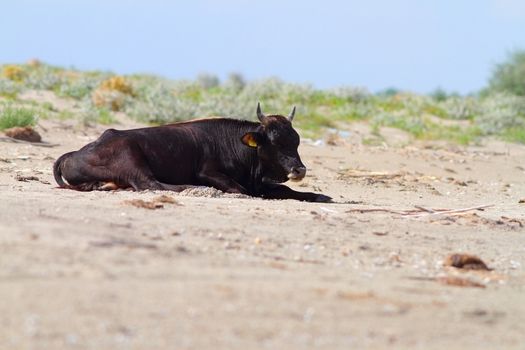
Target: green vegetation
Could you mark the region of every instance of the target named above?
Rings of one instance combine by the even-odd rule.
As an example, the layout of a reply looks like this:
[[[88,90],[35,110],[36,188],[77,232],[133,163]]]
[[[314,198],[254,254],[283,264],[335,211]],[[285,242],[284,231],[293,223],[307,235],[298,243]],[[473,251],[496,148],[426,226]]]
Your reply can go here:
[[[517,142],[525,144],[525,128],[521,127],[512,127],[505,130],[504,130],[503,134],[503,138],[508,141],[513,142]]]
[[[0,130],[2,130],[14,127],[18,127],[31,126],[36,124],[35,110],[22,107],[15,107],[10,104],[5,104],[0,105]]]
[[[472,143],[485,136],[494,136],[506,140],[525,143],[525,96],[520,95],[517,88],[503,88],[507,70],[502,68],[505,64],[498,66],[488,89],[478,96],[464,97],[438,89],[427,96],[409,93],[391,88],[377,94],[373,94],[362,88],[345,87],[328,90],[320,90],[308,85],[287,83],[275,78],[246,82],[240,74],[231,74],[223,83],[214,75],[202,74],[194,81],[172,81],[149,75],[118,76],[108,72],[83,72],[55,67],[38,62],[21,65],[0,66],[0,98],[19,104],[18,96],[26,90],[51,90],[58,96],[75,102],[75,111],[57,110],[50,103],[34,106],[51,117],[62,119],[78,118],[83,124],[99,123],[108,124],[115,123],[115,112],[121,112],[138,121],[153,124],[163,124],[200,117],[215,116],[227,116],[255,120],[255,104],[260,100],[266,113],[288,113],[293,104],[298,107],[295,125],[308,137],[318,136],[327,128],[339,128],[356,121],[368,123],[379,140],[382,127],[398,128],[410,134],[414,139],[433,140],[445,140],[462,144]],[[522,56],[515,54],[507,65],[517,67],[522,60]],[[513,68],[514,75],[522,72],[517,68]]]
[[[81,120],[84,125],[99,124],[107,125],[116,123],[117,122],[114,116],[111,111],[106,108],[96,108],[87,110],[81,113]],[[66,119],[67,115],[62,115],[62,118]]]
[[[72,112],[68,110],[62,110],[64,111],[60,111],[56,116],[57,119],[64,121],[64,120],[73,119],[75,116],[76,115]]]
[[[17,96],[21,89],[21,85],[17,83],[12,81],[12,80],[1,77],[0,78],[0,97],[3,97],[12,100],[16,99]]]
[[[507,61],[497,65],[489,82],[489,91],[505,92],[521,96],[525,96],[525,51],[518,50],[510,53],[507,58]]]

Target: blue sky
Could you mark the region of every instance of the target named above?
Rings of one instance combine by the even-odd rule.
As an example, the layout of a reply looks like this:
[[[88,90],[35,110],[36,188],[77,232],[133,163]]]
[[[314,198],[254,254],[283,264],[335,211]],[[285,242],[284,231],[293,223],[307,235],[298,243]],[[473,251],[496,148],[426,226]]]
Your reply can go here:
[[[521,0],[360,0],[325,0],[321,1],[297,0],[190,0],[184,1],[84,0],[12,1],[3,2],[0,17],[0,63],[19,63],[35,58],[57,65],[82,69],[112,70],[118,73],[152,73],[175,79],[192,78],[202,72],[213,73],[224,79],[229,72],[240,72],[249,80],[275,76],[291,82],[310,83],[320,89],[345,85],[365,87],[374,92],[391,87],[426,93],[438,87],[462,93],[476,91],[485,85],[494,65],[504,59],[510,50],[525,47],[525,1]]]

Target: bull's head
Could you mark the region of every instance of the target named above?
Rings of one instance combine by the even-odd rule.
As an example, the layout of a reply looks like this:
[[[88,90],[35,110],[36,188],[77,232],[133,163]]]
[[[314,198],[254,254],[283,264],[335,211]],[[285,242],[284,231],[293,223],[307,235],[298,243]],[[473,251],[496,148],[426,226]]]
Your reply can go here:
[[[300,140],[298,133],[294,130],[291,123],[294,117],[296,108],[294,106],[290,114],[286,117],[279,115],[263,115],[259,102],[257,108],[257,116],[261,124],[260,131],[246,133],[242,138],[242,142],[248,146],[257,149],[257,152],[263,166],[263,181],[274,182],[284,182],[289,179],[293,181],[299,181],[303,179],[306,173],[306,168],[302,162],[297,151]]]

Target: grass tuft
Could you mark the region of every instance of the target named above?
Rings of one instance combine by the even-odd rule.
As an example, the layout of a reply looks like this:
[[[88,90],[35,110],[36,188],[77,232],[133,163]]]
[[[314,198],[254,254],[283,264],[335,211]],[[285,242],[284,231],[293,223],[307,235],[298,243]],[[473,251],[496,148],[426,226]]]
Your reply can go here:
[[[525,144],[525,127],[513,127],[505,130],[502,136],[503,139],[507,141]]]
[[[15,107],[10,104],[5,104],[0,107],[0,130],[3,130],[14,127],[19,127],[32,126],[36,124],[37,119],[35,110],[22,107]]]

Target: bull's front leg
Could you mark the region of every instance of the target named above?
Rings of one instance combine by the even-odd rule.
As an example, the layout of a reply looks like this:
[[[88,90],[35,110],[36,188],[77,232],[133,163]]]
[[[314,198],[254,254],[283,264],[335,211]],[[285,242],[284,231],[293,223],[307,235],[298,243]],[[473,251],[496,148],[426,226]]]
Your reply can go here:
[[[224,192],[231,193],[236,193],[247,194],[247,190],[233,179],[226,175],[218,171],[209,170],[205,171],[201,171],[198,175],[198,177],[200,184],[213,187]]]
[[[261,197],[268,199],[291,199],[303,201],[314,202],[332,202],[332,198],[328,196],[321,194],[310,192],[301,192],[293,190],[288,187],[284,185],[265,185],[262,190]]]

